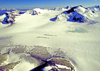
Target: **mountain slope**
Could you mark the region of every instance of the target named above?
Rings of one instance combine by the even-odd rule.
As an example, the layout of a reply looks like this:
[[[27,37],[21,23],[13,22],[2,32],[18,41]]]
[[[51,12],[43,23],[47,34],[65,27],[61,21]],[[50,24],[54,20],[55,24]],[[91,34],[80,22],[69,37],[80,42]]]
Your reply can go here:
[[[73,7],[70,9],[66,11],[65,11],[62,13],[58,15],[54,18],[51,19],[51,21],[61,20],[61,18],[68,20],[66,21],[77,22],[81,23],[88,22],[94,22],[93,19],[94,18],[98,16],[95,12],[90,9],[87,9],[80,5],[81,6],[77,6]]]

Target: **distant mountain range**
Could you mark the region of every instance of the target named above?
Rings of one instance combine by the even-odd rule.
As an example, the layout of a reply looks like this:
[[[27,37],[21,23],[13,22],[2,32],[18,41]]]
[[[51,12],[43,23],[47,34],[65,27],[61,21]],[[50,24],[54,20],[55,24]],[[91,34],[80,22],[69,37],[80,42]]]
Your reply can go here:
[[[66,21],[75,22],[83,23],[86,22],[96,23],[96,21],[94,21],[91,19],[99,15],[96,14],[96,12],[100,11],[100,6],[98,5],[97,5],[90,7],[86,7],[88,8],[81,6],[83,5],[78,5],[80,6],[68,7],[70,6],[59,8],[60,7],[49,9],[44,9],[36,8],[32,10],[26,9],[17,9],[13,8],[15,9],[12,9],[8,8],[10,9],[1,8],[0,11],[0,15],[3,15],[1,16],[0,17],[0,22],[2,22],[4,24],[13,23],[14,22],[16,17],[20,16],[22,14],[27,14],[36,15],[47,12],[48,11],[54,10],[55,11],[63,11],[63,12],[57,15],[56,16],[56,17],[50,19],[50,21],[59,21],[63,19],[64,20],[65,18]]]

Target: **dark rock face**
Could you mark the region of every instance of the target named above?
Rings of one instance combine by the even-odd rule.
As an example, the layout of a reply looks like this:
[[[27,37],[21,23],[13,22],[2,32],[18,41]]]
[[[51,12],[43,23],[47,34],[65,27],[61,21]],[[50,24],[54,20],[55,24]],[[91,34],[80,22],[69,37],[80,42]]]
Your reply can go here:
[[[73,7],[69,10],[64,12],[67,12],[68,14],[76,11],[73,9],[75,9],[79,7],[84,7],[81,5]]]
[[[51,18],[50,21],[54,21],[59,20],[59,17],[57,15],[55,18]]]
[[[2,23],[4,24],[13,23],[15,17],[13,16],[14,17],[10,16],[13,14],[10,13],[6,13],[6,17],[4,19]],[[10,20],[9,21],[9,19],[10,19]]]
[[[94,6],[97,8],[100,8],[100,6],[98,5]]]
[[[24,14],[26,12],[19,12],[19,14]]]
[[[2,24],[9,24],[11,22],[8,21],[8,17],[5,17],[3,21],[2,20]]]
[[[79,14],[76,10],[75,12],[73,12],[71,16],[70,15],[68,20],[67,18],[67,21],[78,22],[83,23],[89,20],[87,19],[89,18],[87,18],[81,14]]]
[[[84,7],[81,5],[77,6],[75,6],[70,9],[71,10],[66,11],[68,14],[76,11],[73,9],[76,9],[78,7]]]
[[[72,12],[76,12],[73,10],[78,7],[76,5],[74,8],[73,6],[70,10],[66,11],[68,14]]]
[[[92,13],[95,13],[93,10]]]
[[[74,16],[73,19],[74,21],[85,22],[81,20],[83,19],[81,17],[77,18]]]
[[[45,63],[29,71],[43,71],[43,68],[47,66],[47,62],[45,62]]]

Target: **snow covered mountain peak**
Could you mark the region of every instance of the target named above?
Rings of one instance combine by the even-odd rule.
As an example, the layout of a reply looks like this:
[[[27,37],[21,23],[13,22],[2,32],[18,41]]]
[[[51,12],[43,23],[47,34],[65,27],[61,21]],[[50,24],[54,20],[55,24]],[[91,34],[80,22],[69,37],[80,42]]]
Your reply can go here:
[[[75,6],[66,11],[68,13],[75,12],[75,11],[84,13],[86,10],[82,5],[78,5],[80,6]]]
[[[32,10],[28,10],[25,14],[37,15],[43,13],[47,12],[49,10],[44,9],[36,8]]]
[[[100,5],[96,5],[94,6],[86,8],[89,10],[96,11],[94,12],[100,11]]]
[[[95,5],[94,7],[96,8],[100,8],[100,5]]]
[[[0,21],[4,24],[9,24],[9,23],[13,24],[16,19],[22,14],[25,13],[23,11],[15,10],[16,11],[9,12],[9,11],[5,13],[5,15],[6,16],[2,17],[2,21]]]
[[[93,19],[94,18],[98,16],[95,12],[95,11],[91,9],[87,9],[81,5],[72,7],[69,9],[56,16],[56,17],[51,19],[51,21],[53,21],[64,20],[64,19],[68,21],[74,22],[85,23],[83,22],[88,22],[89,21],[94,22]]]
[[[28,10],[25,12],[26,11],[22,12],[18,10],[11,11],[7,11],[6,13],[10,12],[9,13],[10,16],[11,14],[15,17],[16,15],[16,17],[21,14],[28,15],[37,15],[51,11],[58,11],[61,13],[57,15],[56,16],[56,17],[49,19],[52,21],[59,21],[57,20],[61,21],[59,20],[64,20],[72,22],[79,22],[84,23],[82,22],[92,21],[95,17],[99,16],[95,13],[98,11],[100,11],[100,6],[98,5],[96,5],[92,7],[88,7],[86,8],[81,5],[78,6],[70,7],[69,6],[60,8],[61,7],[57,7],[52,9],[47,9],[35,8],[31,10]],[[2,22],[2,19],[1,20]]]

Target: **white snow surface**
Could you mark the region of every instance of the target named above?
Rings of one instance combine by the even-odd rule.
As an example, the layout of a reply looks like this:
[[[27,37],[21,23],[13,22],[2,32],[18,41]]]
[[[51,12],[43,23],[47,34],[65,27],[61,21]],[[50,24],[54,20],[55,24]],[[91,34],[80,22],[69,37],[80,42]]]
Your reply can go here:
[[[14,47],[10,45],[12,44],[15,45],[21,45],[26,46],[24,45],[31,46],[38,46],[51,47],[48,49],[51,54],[54,54],[51,52],[53,52],[60,48],[66,55],[66,59],[70,60],[75,67],[76,71],[100,71],[100,19],[100,12],[96,12],[96,13],[98,16],[92,18],[96,21],[98,21],[98,22],[94,24],[90,24],[89,22],[81,23],[77,22],[73,22],[67,21],[63,19],[59,21],[50,21],[50,19],[63,12],[62,10],[58,11],[50,10],[52,11],[50,11],[37,15],[24,14],[18,17],[13,25],[8,24],[4,24],[0,23],[0,53],[3,54],[9,51],[9,48],[11,49]],[[9,54],[10,56],[8,60],[8,63],[12,62],[21,61],[21,63],[14,68],[13,71],[27,71],[32,69],[35,67],[34,63],[36,63],[36,59],[35,61],[34,59],[32,63],[27,62],[29,61],[33,58],[29,57],[30,56],[25,53],[15,54],[13,52]],[[29,58],[26,62],[24,58],[24,57]],[[86,10],[82,9],[82,13],[83,12]],[[9,45],[9,47],[7,47],[4,45]],[[28,47],[26,51],[29,50]],[[40,12],[40,9],[36,9],[39,10]]]
[[[60,68],[70,69],[71,71],[71,68],[63,65],[56,64],[57,67]]]
[[[56,66],[48,66],[43,69],[44,71],[48,71],[53,68],[57,68],[58,70],[58,68],[67,69],[71,70],[71,68],[63,65],[56,64]]]
[[[3,21],[6,16],[5,14],[0,16],[0,21]]]

